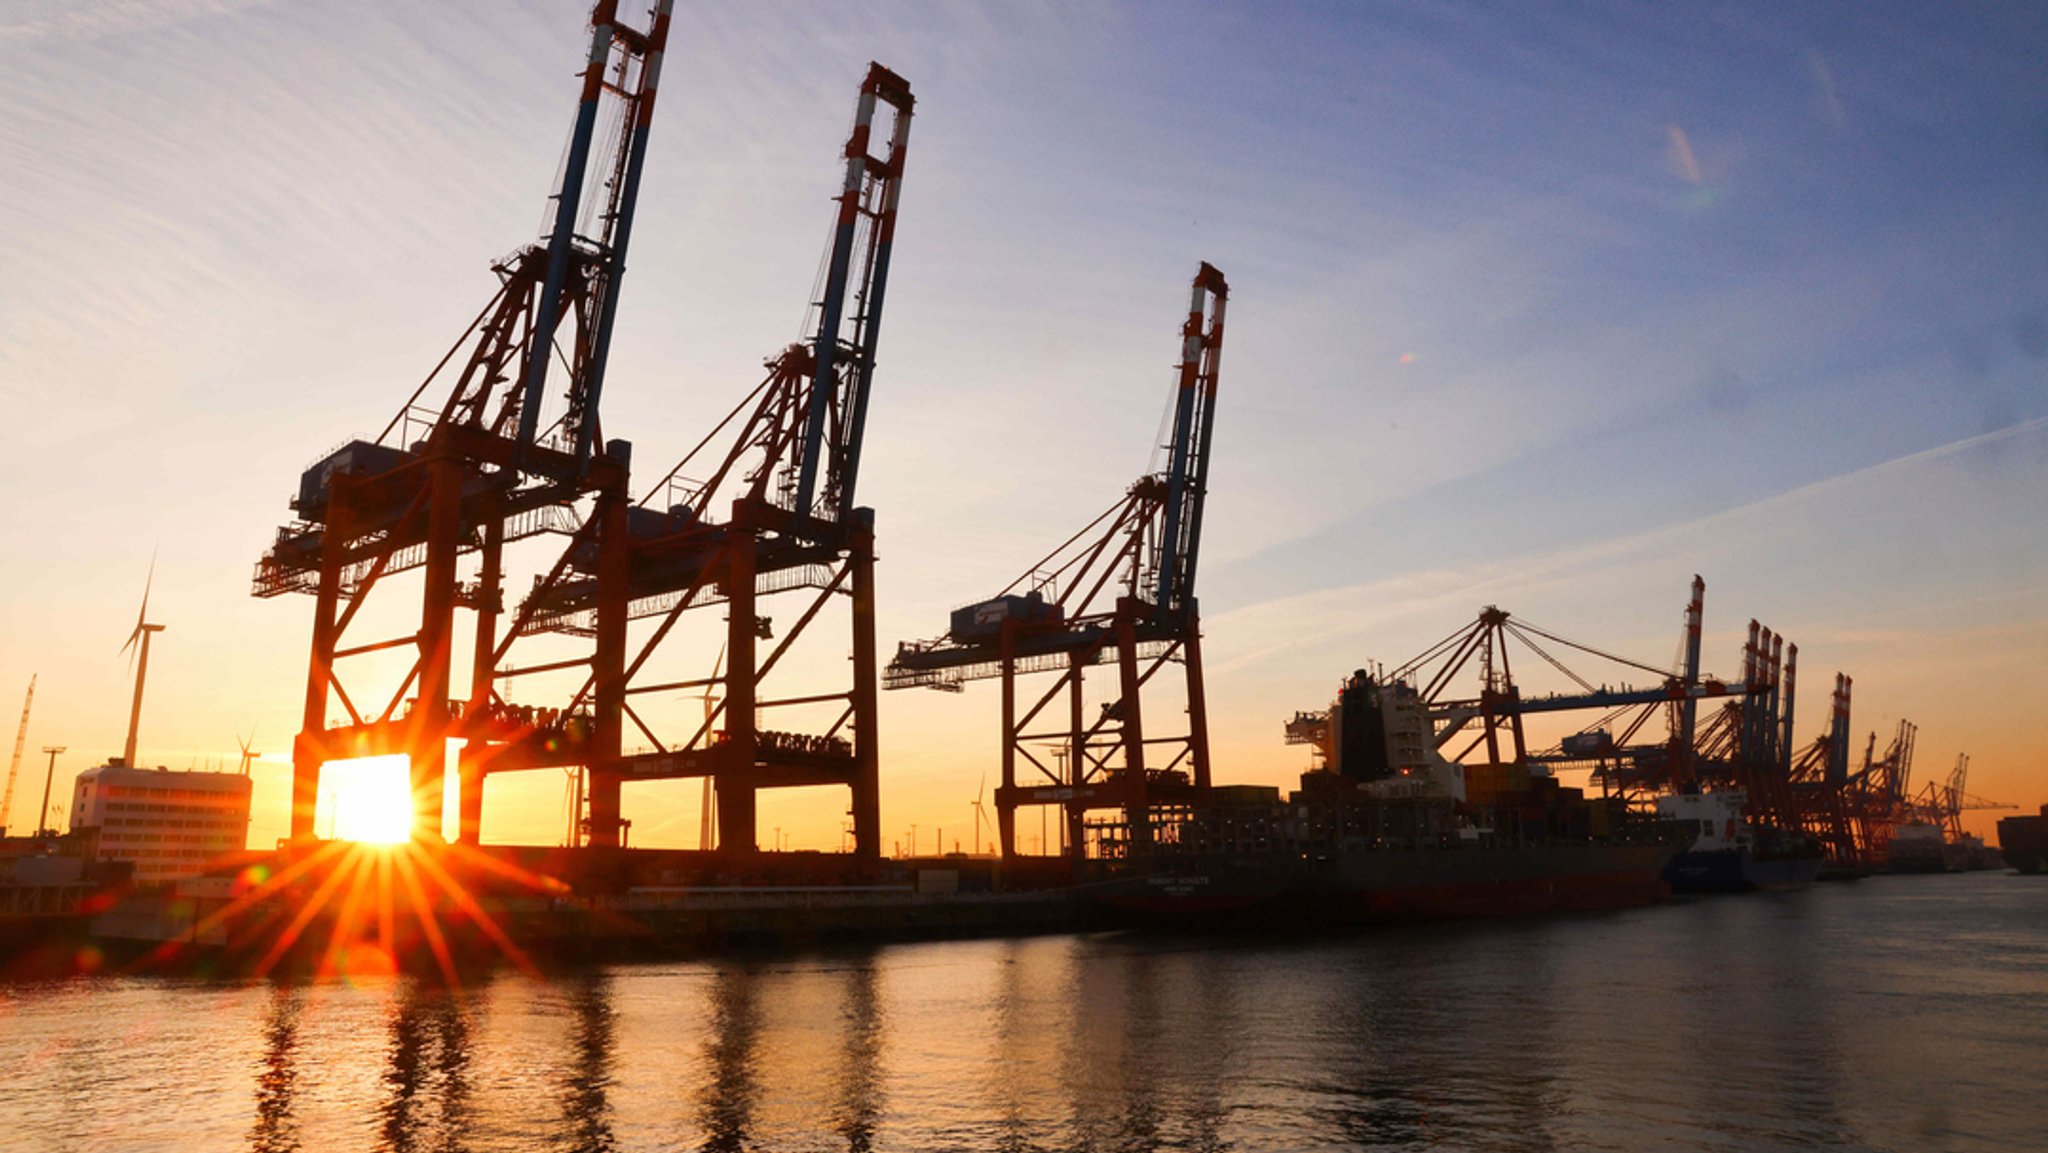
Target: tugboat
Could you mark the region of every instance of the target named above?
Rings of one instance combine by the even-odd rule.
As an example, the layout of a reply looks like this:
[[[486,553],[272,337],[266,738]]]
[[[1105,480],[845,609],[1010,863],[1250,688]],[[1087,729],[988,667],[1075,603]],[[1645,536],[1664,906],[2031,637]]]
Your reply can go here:
[[[1789,890],[1807,887],[1818,877],[1825,859],[1820,843],[1808,835],[1750,823],[1742,814],[1748,797],[1742,789],[1724,789],[1701,793],[1682,793],[1657,799],[1659,817],[1697,827],[1697,838],[1690,849],[1676,856],[1663,872],[1674,893],[1691,894]]]

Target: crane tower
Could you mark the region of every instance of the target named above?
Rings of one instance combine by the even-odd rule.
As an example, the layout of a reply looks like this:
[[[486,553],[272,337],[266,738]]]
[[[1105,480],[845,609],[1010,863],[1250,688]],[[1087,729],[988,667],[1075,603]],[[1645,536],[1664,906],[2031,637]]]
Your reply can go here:
[[[625,782],[709,776],[715,784],[718,847],[736,855],[755,852],[756,794],[765,787],[832,786],[850,789],[856,856],[872,861],[880,852],[874,617],[874,514],[857,504],[856,487],[888,279],[914,99],[905,79],[873,63],[859,90],[821,291],[808,310],[807,338],[766,360],[767,375],[722,422],[624,513],[615,553],[573,547],[521,603],[514,632],[594,635],[612,681],[598,683],[649,748],[593,767],[582,829],[591,846],[617,845],[622,834],[621,793]],[[782,691],[791,667],[783,661],[832,601],[849,601],[851,684]],[[720,656],[704,675],[679,678],[662,670],[687,648],[685,618],[721,605],[727,614]],[[688,692],[707,702],[703,712],[664,719],[652,713],[662,698]],[[786,595],[802,605],[779,633],[763,608]],[[628,623],[647,630],[629,647]]]
[[[1149,811],[1156,804],[1190,799],[1211,785],[1196,579],[1228,289],[1223,274],[1204,262],[1195,277],[1184,325],[1167,470],[1141,477],[1118,502],[994,597],[954,611],[948,632],[934,641],[902,644],[884,675],[888,689],[922,686],[956,691],[967,679],[1000,679],[1002,704],[1001,782],[995,793],[999,842],[1005,858],[1016,856],[1016,811],[1023,806],[1057,805],[1064,812],[1069,853],[1084,854],[1084,818],[1089,809],[1123,809],[1133,839],[1148,837]],[[1148,729],[1143,690],[1163,667],[1177,660],[1185,666],[1186,734],[1160,737],[1161,724]],[[1117,666],[1116,694],[1091,719],[1085,707],[1084,670],[1102,662]],[[1037,673],[1058,673],[1049,688],[1019,711],[1018,678]],[[1064,765],[1047,765],[1032,744],[1047,740],[1063,751]],[[1063,694],[1068,704],[1063,726],[1048,711]]]
[[[593,547],[617,538],[628,502],[629,444],[600,437],[599,406],[673,0],[659,0],[634,19],[622,17],[619,0],[597,0],[581,92],[546,236],[493,264],[498,290],[377,438],[351,441],[305,470],[292,505],[295,515],[256,566],[253,595],[311,594],[315,605],[301,732],[295,742],[291,834],[311,836],[320,769],[328,760],[397,753],[410,757],[415,837],[439,837],[448,743],[531,744],[557,765],[615,758],[621,734],[616,700],[599,695],[594,708],[539,711],[512,708],[495,693],[496,674],[512,639],[499,633],[506,544],[548,533],[566,534]],[[415,632],[356,641],[351,631],[372,595],[403,571],[423,570]],[[457,612],[474,613],[472,679],[466,700],[453,687]],[[465,754],[461,784],[464,840],[474,840],[482,777]],[[374,654],[410,651],[414,657],[400,677],[357,673]],[[447,390],[437,406],[419,404],[437,382]],[[470,557],[476,576],[465,583],[459,570]],[[581,658],[599,677],[601,658]],[[347,719],[330,725],[336,705]]]

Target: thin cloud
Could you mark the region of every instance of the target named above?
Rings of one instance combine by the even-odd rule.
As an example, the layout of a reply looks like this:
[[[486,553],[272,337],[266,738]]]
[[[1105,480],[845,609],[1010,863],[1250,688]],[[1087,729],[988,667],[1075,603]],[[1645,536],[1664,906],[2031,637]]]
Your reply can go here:
[[[107,37],[154,31],[202,18],[225,15],[267,5],[275,0],[67,0],[61,3],[44,3],[26,6],[30,11],[0,17],[0,48],[51,40],[82,43]]]
[[[1952,442],[1800,486],[1703,517],[1553,550],[1492,560],[1461,567],[1406,573],[1394,578],[1255,603],[1209,617],[1210,627],[1238,639],[1271,638],[1260,644],[1210,644],[1209,667],[1224,675],[1260,665],[1291,651],[1369,636],[1393,622],[1442,616],[1509,591],[1525,596],[1575,580],[1589,572],[1651,572],[1644,558],[1673,555],[1689,542],[1741,540],[1741,526],[1788,521],[1799,508],[1839,497],[1887,479],[2018,442],[2048,429],[2048,416]]]

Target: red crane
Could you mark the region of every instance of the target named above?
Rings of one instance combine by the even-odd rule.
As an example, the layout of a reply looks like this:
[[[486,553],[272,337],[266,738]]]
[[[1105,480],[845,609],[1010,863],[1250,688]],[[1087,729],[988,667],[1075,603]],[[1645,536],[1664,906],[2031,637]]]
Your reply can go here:
[[[291,834],[311,836],[321,766],[329,760],[394,752],[410,757],[415,837],[439,837],[447,743],[454,738],[482,745],[536,732],[536,711],[494,706],[493,678],[510,642],[497,636],[505,544],[554,531],[589,539],[627,503],[630,445],[600,438],[599,404],[668,28],[671,0],[658,0],[635,22],[620,17],[618,0],[599,0],[592,11],[590,49],[549,233],[493,265],[499,290],[376,439],[351,441],[305,471],[292,504],[296,517],[257,564],[253,592],[261,598],[302,591],[316,597],[302,729],[295,743]],[[354,642],[350,627],[393,611],[362,611],[387,580],[410,569],[423,569],[416,632]],[[555,724],[556,761],[602,759],[619,746],[619,721],[602,710]],[[452,688],[458,608],[475,613],[473,678],[466,702]],[[464,837],[474,840],[482,778],[466,756],[461,786]],[[404,649],[415,657],[395,683],[355,659]],[[437,408],[418,405],[437,381],[448,389]],[[458,569],[471,556],[478,560],[476,578],[463,584]],[[338,703],[347,720],[330,726],[330,708]]]
[[[589,845],[616,846],[622,840],[621,787],[627,782],[710,776],[714,782],[720,847],[732,854],[756,852],[756,794],[763,787],[836,786],[850,789],[856,855],[866,860],[880,857],[874,602],[874,511],[856,504],[856,482],[884,306],[913,104],[908,82],[875,63],[860,87],[821,294],[812,302],[805,343],[793,344],[766,362],[767,376],[632,507],[621,507],[596,544],[577,541],[523,599],[512,632],[595,637],[599,669],[574,697],[574,708],[594,698],[600,718],[615,710],[650,747],[592,762],[582,832]],[[784,658],[834,600],[846,600],[851,635],[851,685],[784,692],[772,673],[790,673]],[[690,614],[724,607],[722,662],[709,656],[712,643],[683,626]],[[660,659],[702,640],[708,675],[679,677]],[[778,636],[764,603],[780,595],[801,595],[802,606]],[[664,717],[653,708],[664,700],[706,702],[714,688],[722,700]],[[644,623],[638,642],[629,644],[628,624]],[[886,109],[891,119],[878,130],[875,114]]]
[[[966,680],[992,678],[1002,681],[1001,781],[994,795],[1001,852],[1007,859],[1016,855],[1016,811],[1023,806],[1053,805],[1065,810],[1068,850],[1084,854],[1084,818],[1089,809],[1122,809],[1135,839],[1147,836],[1149,807],[1187,798],[1211,785],[1195,584],[1228,290],[1223,274],[1204,262],[1195,277],[1184,326],[1168,468],[1137,480],[1118,502],[993,597],[953,612],[948,633],[934,641],[902,644],[883,677],[888,689],[922,686],[957,691]],[[1143,691],[1165,665],[1184,663],[1187,732],[1164,736],[1148,723]],[[1116,693],[1091,720],[1084,703],[1084,670],[1100,662],[1117,665]],[[1018,678],[1047,671],[1059,674],[1043,694],[1019,712]],[[1031,746],[1047,740],[1063,751],[1064,764],[1048,765]],[[1047,711],[1064,693],[1068,705],[1063,726]],[[1029,780],[1019,782],[1019,764],[1029,766]]]

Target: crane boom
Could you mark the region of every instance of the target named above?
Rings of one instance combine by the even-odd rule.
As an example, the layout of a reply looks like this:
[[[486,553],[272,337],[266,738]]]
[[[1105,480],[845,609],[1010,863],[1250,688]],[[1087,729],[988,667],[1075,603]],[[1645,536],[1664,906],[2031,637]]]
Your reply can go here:
[[[4,796],[0,796],[0,832],[4,832],[11,813],[11,807],[24,748],[36,679],[33,674],[25,698],[21,719],[17,732],[6,782]]]
[[[826,488],[833,512],[841,516],[852,507],[868,394],[894,236],[900,186],[914,101],[906,80],[878,63],[873,63],[859,93],[855,125],[843,152],[847,163],[812,350],[809,394],[794,510],[800,517],[812,515],[821,462],[829,470]],[[876,103],[886,103],[895,111],[887,156],[870,155]],[[827,442],[828,397],[836,387],[845,393],[840,415],[845,424],[836,446]],[[847,360],[844,386],[836,376],[841,357]]]
[[[610,200],[601,216],[603,235],[593,243],[606,259],[604,295],[585,367],[585,379],[574,383],[572,421],[579,467],[588,463],[619,281],[622,274],[655,99],[672,0],[664,0],[655,7],[652,30],[643,34],[617,20],[617,0],[599,0],[591,15],[591,46],[548,243],[545,279],[536,305],[537,317],[530,332],[517,435],[519,445],[530,446],[537,436],[542,391],[551,359],[547,352],[568,299],[567,287],[584,188],[601,103],[608,90],[607,75],[616,71],[617,81],[609,86],[626,106],[619,116],[619,139],[612,143],[611,168],[604,181]],[[625,87],[637,80],[637,91]]]
[[[1183,329],[1183,347],[1164,518],[1160,538],[1162,551],[1157,568],[1157,608],[1162,612],[1184,611],[1193,594],[1202,514],[1207,485],[1211,425],[1218,380],[1228,286],[1221,272],[1203,261],[1193,282],[1189,315]]]

